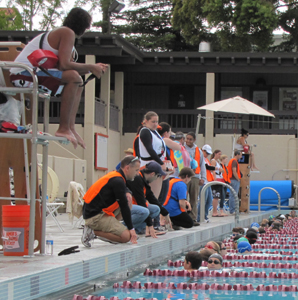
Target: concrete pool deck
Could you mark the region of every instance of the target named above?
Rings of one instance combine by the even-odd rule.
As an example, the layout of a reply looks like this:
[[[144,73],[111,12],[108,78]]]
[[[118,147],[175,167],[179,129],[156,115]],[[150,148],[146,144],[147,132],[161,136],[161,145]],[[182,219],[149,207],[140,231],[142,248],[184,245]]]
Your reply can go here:
[[[54,240],[54,256],[43,256],[37,255],[32,258],[17,257],[0,255],[0,300],[14,300],[37,299],[41,297],[76,285],[85,283],[99,277],[130,268],[137,265],[149,263],[158,258],[166,258],[176,254],[203,246],[207,241],[223,239],[226,235],[230,234],[232,229],[235,225],[235,218],[231,216],[222,218],[211,218],[211,223],[201,223],[201,226],[183,230],[169,232],[157,239],[147,238],[139,238],[137,246],[129,243],[114,245],[95,239],[91,248],[85,248],[81,243],[82,229],[73,228],[66,214],[59,214],[58,219],[64,230],[62,234],[52,219],[47,219],[47,234],[51,234]],[[276,214],[274,210],[267,212],[252,212],[248,214],[240,214],[240,227],[247,227],[254,222],[258,222],[272,214]],[[78,245],[80,252],[62,256],[56,256],[59,252],[69,247]]]

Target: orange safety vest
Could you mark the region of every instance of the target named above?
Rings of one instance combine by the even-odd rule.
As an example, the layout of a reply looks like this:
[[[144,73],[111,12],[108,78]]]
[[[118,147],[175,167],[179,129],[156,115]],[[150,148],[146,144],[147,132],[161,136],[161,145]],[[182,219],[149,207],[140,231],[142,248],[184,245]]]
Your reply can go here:
[[[99,193],[103,187],[107,184],[110,179],[117,177],[122,177],[125,183],[127,183],[125,179],[120,173],[116,171],[112,171],[99,179],[90,187],[86,193],[83,198],[85,202],[87,204],[91,202]],[[116,200],[113,204],[106,208],[102,209],[105,213],[111,216],[115,216],[113,212],[117,209],[119,208],[118,200],[117,202]]]
[[[138,148],[137,141],[139,137],[139,133],[135,138],[133,142],[133,156],[140,156],[138,155],[137,154],[139,150],[140,149],[136,149]]]
[[[241,178],[241,176],[240,169],[238,161],[234,158],[230,160],[228,164],[228,178],[231,179],[233,175],[232,164],[234,160],[237,162],[237,173],[240,180]]]
[[[174,151],[172,149],[168,148],[170,153],[170,159],[174,168],[177,168],[177,164],[174,156]]]
[[[168,203],[171,196],[172,188],[174,184],[178,182],[183,181],[182,179],[177,179],[177,178],[175,179],[171,179],[169,183],[169,187],[167,196],[165,201],[163,205],[164,206],[166,206]],[[183,212],[185,212],[185,210],[181,208],[179,209]]]
[[[206,169],[206,173],[207,181],[209,182],[214,181],[214,177],[211,171]],[[203,158],[205,159],[205,163],[210,166],[210,162],[209,162],[208,158]]]
[[[132,196],[132,204],[137,205],[138,205],[138,204],[134,196]],[[143,188],[144,196],[146,197],[147,190],[145,186]],[[141,177],[142,176],[143,178],[143,175],[140,171],[139,173]],[[148,208],[148,204],[146,201],[146,205]]]
[[[199,174],[201,170],[200,169],[200,152],[198,147],[196,147],[195,150],[195,155],[194,159],[197,161],[198,165],[198,167],[194,170],[195,174]]]
[[[221,165],[223,169],[223,174],[222,174],[225,181],[226,182],[230,183],[229,173],[227,167],[225,165],[221,164]]]

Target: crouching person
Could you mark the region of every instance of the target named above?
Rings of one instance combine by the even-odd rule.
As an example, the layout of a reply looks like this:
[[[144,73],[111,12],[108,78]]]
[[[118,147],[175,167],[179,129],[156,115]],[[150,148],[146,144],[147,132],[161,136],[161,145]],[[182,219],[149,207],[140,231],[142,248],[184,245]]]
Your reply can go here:
[[[131,211],[132,218],[132,222],[137,234],[146,234],[146,236],[150,236],[156,239],[157,235],[165,234],[165,231],[159,231],[155,232],[153,225],[152,219],[154,219],[161,214],[165,219],[166,224],[170,223],[169,215],[167,210],[160,204],[154,195],[149,184],[156,180],[156,179],[166,175],[166,174],[158,163],[154,161],[152,161],[145,165],[145,168],[141,170],[134,180],[127,182],[127,186],[132,193],[132,203],[133,203]],[[140,217],[146,213],[147,211],[147,217],[144,222],[144,219]]]
[[[174,178],[170,180],[169,189],[166,200],[163,206],[164,206],[169,213],[170,214],[170,218],[173,224],[173,229],[177,230],[181,228],[179,227],[189,228],[193,227],[193,221],[187,212],[191,211],[191,207],[190,203],[186,200],[187,198],[187,185],[195,174],[190,168],[186,167],[181,169],[179,173],[179,178]]]
[[[85,221],[85,224],[81,241],[82,241],[83,245],[89,248],[91,247],[91,242],[96,236],[102,240],[113,243],[125,243],[130,241],[136,244],[137,242],[137,236],[132,224],[130,209],[126,195],[127,190],[126,185],[126,180],[133,180],[138,173],[140,168],[140,162],[138,158],[133,156],[126,156],[121,162],[121,166],[119,171],[113,171],[102,177],[91,186],[84,196],[83,217]],[[119,222],[123,217],[126,226]]]

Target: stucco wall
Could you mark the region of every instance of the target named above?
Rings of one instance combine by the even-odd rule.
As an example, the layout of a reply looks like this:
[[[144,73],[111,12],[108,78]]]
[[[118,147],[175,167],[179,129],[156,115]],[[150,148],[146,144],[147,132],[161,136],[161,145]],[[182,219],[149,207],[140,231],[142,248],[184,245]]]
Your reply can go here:
[[[253,149],[254,154],[255,152],[256,163],[260,171],[258,174],[254,173],[251,174],[251,180],[272,180],[272,175],[274,180],[281,180],[290,179],[297,183],[298,181],[298,172],[284,172],[283,169],[294,169],[298,168],[298,147],[297,140],[294,139],[294,136],[288,135],[250,135],[247,142],[251,145],[256,145]],[[232,141],[233,135],[217,135],[213,139],[213,143],[210,144],[213,150],[220,149],[223,154],[227,154],[230,158],[232,155]],[[121,149],[122,151],[127,148],[132,146],[132,142],[135,137],[135,133],[128,133],[121,137]],[[197,143],[200,147],[204,145],[204,137],[200,135]]]
[[[293,180],[296,184],[298,181],[298,172],[292,171],[289,172],[281,171],[285,169],[298,169],[298,144],[292,135],[250,135],[247,142],[251,145],[257,145],[252,149],[255,154],[256,163],[260,171],[259,174],[251,173],[251,180],[273,180],[283,180],[288,179]],[[108,142],[108,165],[109,171],[113,170],[118,163],[124,156],[123,150],[131,148],[136,133],[129,133],[122,135],[118,132],[110,130]],[[57,145],[53,142],[50,142],[49,150],[49,154],[64,157],[75,158],[72,153],[83,160],[83,150],[79,146],[75,151],[72,145],[64,146]],[[220,149],[224,155],[226,153],[230,158],[232,154],[232,141],[233,135],[217,135],[210,144],[213,150]],[[107,172],[93,169],[86,172],[93,172],[93,183]],[[95,125],[95,132],[106,134],[106,129]],[[50,124],[50,133],[54,134],[58,125]],[[204,138],[201,134],[198,139],[198,145],[203,146],[204,142]],[[83,128],[78,125],[76,130],[83,136]],[[88,188],[92,183],[87,182]],[[39,147],[39,154],[43,149]],[[64,148],[69,150],[65,152]]]

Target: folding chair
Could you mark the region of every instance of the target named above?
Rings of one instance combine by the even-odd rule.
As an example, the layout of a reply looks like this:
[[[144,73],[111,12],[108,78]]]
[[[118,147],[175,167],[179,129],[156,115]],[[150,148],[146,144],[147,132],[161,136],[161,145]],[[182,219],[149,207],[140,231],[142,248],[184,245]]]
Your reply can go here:
[[[57,213],[57,210],[62,206],[64,206],[64,203],[60,202],[54,202],[50,203],[47,203],[46,209],[48,213],[47,217],[50,216],[51,216],[54,221],[59,228],[61,232],[65,232],[64,231],[62,227],[56,217]]]

